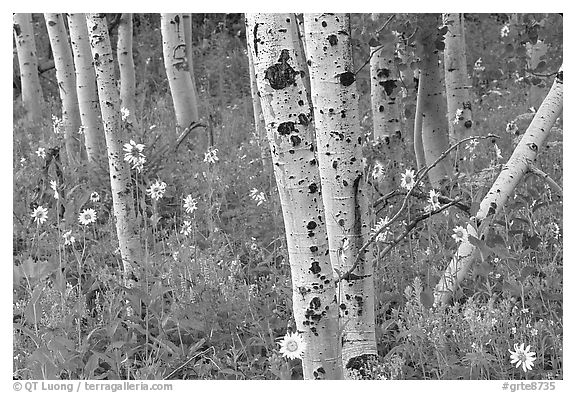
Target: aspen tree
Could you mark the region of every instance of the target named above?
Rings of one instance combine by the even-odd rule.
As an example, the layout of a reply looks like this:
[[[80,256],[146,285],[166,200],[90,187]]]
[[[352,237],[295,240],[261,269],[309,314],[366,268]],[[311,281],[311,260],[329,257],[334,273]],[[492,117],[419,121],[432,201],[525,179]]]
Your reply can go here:
[[[193,56],[193,47],[192,16],[188,13],[183,13],[184,36],[185,40],[187,61],[188,69],[191,79],[192,84],[193,106],[194,117],[199,120],[198,103],[198,94],[195,77],[193,63],[194,65]]]
[[[319,165],[331,263],[339,277],[338,297],[341,311],[342,345],[342,357],[345,368],[353,368],[369,355],[376,355],[374,307],[373,255],[368,249],[360,255],[359,250],[368,239],[370,229],[368,204],[361,146],[363,141],[358,114],[358,96],[352,58],[350,30],[350,19],[348,14],[304,14],[305,36],[310,76]],[[357,257],[359,262],[354,270],[350,271]]]
[[[385,193],[398,186],[398,180],[399,166],[403,149],[403,140],[400,107],[400,89],[399,72],[395,62],[395,40],[391,32],[384,31],[379,34],[380,42],[376,42],[370,49],[371,54],[370,63],[371,93],[371,103],[373,123],[373,134],[374,140],[379,140],[383,148],[384,154],[381,158],[385,173],[379,181],[380,191]]]
[[[527,171],[535,163],[538,152],[542,150],[546,139],[554,123],[561,113],[563,106],[563,73],[561,68],[548,94],[516,148],[483,200],[476,215],[470,219],[467,229],[469,236],[473,236],[482,241],[491,223],[503,208],[506,201]],[[436,287],[434,296],[436,304],[446,304],[459,284],[466,276],[473,262],[477,258],[479,251],[472,241],[462,241]]]
[[[284,219],[292,278],[293,296],[293,309],[297,330],[303,335],[306,348],[303,357],[304,379],[342,379],[342,368],[339,350],[338,321],[338,307],[335,288],[335,282],[328,252],[328,243],[322,202],[318,164],[314,153],[315,147],[311,108],[304,85],[305,61],[303,52],[299,46],[295,14],[246,14],[248,50],[253,57],[255,73],[265,122]]]
[[[22,94],[21,98],[25,109],[28,121],[33,127],[34,133],[38,132],[37,127],[41,121],[42,115],[42,91],[39,79],[38,70],[38,63],[36,53],[36,47],[32,22],[32,15],[28,13],[17,13],[13,15],[13,27],[19,64]]]
[[[176,115],[177,124],[181,130],[185,129],[198,120],[198,116],[191,77],[189,70],[182,14],[168,13],[163,13],[161,16],[161,29],[163,41],[163,48],[164,62]]]
[[[271,166],[271,159],[270,150],[266,134],[266,126],[263,115],[254,67],[253,57],[251,52],[249,49],[247,54],[249,65],[249,74],[254,117],[255,131],[256,139],[260,148],[262,164],[264,169],[265,170]]]
[[[546,55],[549,46],[544,42],[539,40],[534,44],[528,41],[525,45],[526,47],[527,63],[528,69],[532,71],[536,70],[539,64]],[[531,82],[528,96],[529,106],[535,108],[539,106],[546,94],[545,89],[538,85]]]
[[[419,31],[418,36],[419,51],[421,59],[421,69],[419,83],[419,91],[417,107],[421,112],[422,129],[421,134],[426,166],[431,165],[448,147],[448,140],[446,112],[446,103],[442,81],[439,54],[439,33],[438,29],[439,21],[438,14],[418,14],[417,18]],[[440,189],[442,180],[451,175],[451,166],[447,160],[442,160],[428,172],[430,182],[433,188]]]
[[[95,163],[100,153],[101,139],[103,135],[101,123],[98,96],[96,88],[95,72],[92,62],[92,57],[85,15],[81,13],[68,14],[68,20],[75,70],[77,95],[87,157],[89,163]]]
[[[422,88],[422,84],[418,82],[417,96],[415,114],[414,123],[413,140],[415,155],[417,166],[418,171],[419,171],[426,167],[426,162],[423,143],[422,134],[422,110],[424,98],[424,94]],[[418,79],[421,81],[421,78]]]
[[[54,13],[45,13],[44,15],[49,36],[52,51],[54,59],[60,97],[62,102],[62,123],[64,130],[64,137],[68,163],[73,164],[76,162],[79,151],[78,134],[81,126],[81,121],[77,96],[74,66],[71,49],[63,19],[62,14]]]
[[[466,52],[464,14],[459,13],[453,14],[443,14],[443,23],[448,29],[445,39],[444,60],[444,66],[448,115],[449,139],[451,145],[462,139],[473,135],[472,108],[472,104],[470,95],[471,83],[467,73]]]
[[[131,13],[123,13],[120,18],[118,29],[117,56],[120,74],[120,96],[121,108],[128,110],[127,122],[138,129],[139,123],[136,117],[136,82],[135,67],[133,57],[133,22]]]
[[[100,106],[101,110],[107,148],[111,187],[113,203],[113,211],[122,260],[125,282],[129,287],[136,266],[142,262],[142,251],[136,223],[129,164],[124,161],[123,145],[127,140],[121,121],[119,97],[114,76],[114,61],[105,14],[90,13],[86,15],[92,55],[96,76]]]

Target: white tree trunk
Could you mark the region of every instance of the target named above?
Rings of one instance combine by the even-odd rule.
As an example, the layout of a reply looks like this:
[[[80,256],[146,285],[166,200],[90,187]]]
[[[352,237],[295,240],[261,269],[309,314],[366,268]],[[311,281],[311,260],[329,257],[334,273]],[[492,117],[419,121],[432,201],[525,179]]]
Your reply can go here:
[[[101,143],[100,141],[103,137],[95,75],[93,64],[85,15],[81,13],[68,14],[68,22],[74,60],[76,80],[76,88],[87,156],[89,163],[94,164],[101,152]]]
[[[264,170],[271,167],[271,158],[269,145],[266,133],[266,126],[263,115],[260,97],[258,89],[254,66],[253,56],[249,48],[247,56],[249,64],[249,71],[254,118],[255,132],[256,139],[260,149],[261,155],[261,159]],[[249,35],[248,25],[246,30]]]
[[[193,40],[192,23],[192,17],[190,13],[183,14],[184,35],[185,41],[188,70],[191,78],[193,99],[194,100],[193,109],[194,114],[192,115],[197,119],[199,119],[198,100],[198,94],[195,77],[193,63],[194,65],[192,45]]]
[[[182,130],[190,126],[192,122],[198,121],[198,116],[192,82],[189,70],[182,14],[173,14],[163,13],[161,16],[161,28],[163,40],[163,51],[165,67],[171,91],[178,126]]]
[[[538,151],[541,151],[552,126],[562,111],[563,105],[563,73],[561,68],[552,87],[521,140],[489,191],[482,201],[476,215],[470,219],[468,226],[478,232],[476,237],[482,240],[489,226],[485,220],[492,221],[503,208],[506,201],[529,168],[529,165],[535,162]],[[436,287],[434,296],[436,304],[445,304],[449,301],[457,286],[465,277],[478,253],[477,249],[471,242],[462,242]]]
[[[529,42],[526,43],[526,51],[528,66],[529,69],[533,71],[537,68],[538,65],[541,61],[546,60],[546,54],[548,49],[548,45],[544,42],[540,40],[536,44],[532,44]],[[530,86],[528,98],[530,107],[538,107],[541,103],[546,94],[546,92],[544,88],[534,84],[535,83],[531,83]]]
[[[341,312],[342,341],[343,345],[342,353],[343,363],[347,368],[353,367],[358,358],[376,354],[374,306],[373,257],[372,251],[359,255],[358,251],[368,239],[370,223],[363,164],[362,147],[363,137],[360,127],[358,113],[358,97],[352,57],[349,14],[304,14],[305,37],[310,75],[319,164],[331,261],[336,272],[342,274],[349,271],[358,256],[359,260],[358,268],[339,281],[339,300]]]
[[[68,164],[76,164],[79,152],[79,148],[78,137],[81,125],[81,121],[77,96],[74,66],[71,49],[63,19],[62,14],[54,13],[45,13],[44,15],[55,64],[56,74],[62,106],[62,123],[64,128],[65,136],[64,135]]]
[[[139,123],[136,116],[136,82],[135,67],[133,57],[133,22],[131,13],[122,13],[118,27],[117,56],[120,74],[120,96],[121,108],[127,109],[129,113],[127,120],[128,124],[132,125],[129,130],[133,127],[139,128]]]
[[[426,165],[426,161],[425,156],[422,135],[422,104],[424,100],[424,93],[421,82],[421,76],[419,80],[417,92],[417,96],[415,113],[414,124],[413,140],[415,155],[417,166],[418,171],[422,170]]]
[[[13,25],[14,35],[18,56],[22,93],[22,101],[30,124],[37,133],[37,127],[42,119],[42,107],[43,97],[38,72],[38,65],[31,13],[15,13],[13,16]],[[41,135],[34,135],[38,137]]]
[[[399,186],[399,168],[403,150],[403,138],[400,105],[400,82],[398,69],[395,63],[395,40],[391,33],[386,34],[380,33],[379,38],[383,46],[371,47],[370,69],[371,85],[371,102],[373,122],[373,136],[375,141],[380,141],[383,153],[380,159],[385,172],[378,184],[381,192],[386,193]]]
[[[426,164],[429,167],[448,147],[448,140],[445,91],[442,82],[439,54],[435,43],[437,29],[439,24],[438,14],[418,14],[419,42],[421,49],[421,70],[419,82],[419,89],[418,104],[422,114],[422,142]],[[443,160],[428,172],[429,179],[433,188],[440,189],[443,180],[452,174],[451,166],[448,160]]]
[[[113,211],[123,265],[125,282],[129,287],[136,266],[141,265],[143,255],[136,223],[129,164],[124,161],[123,143],[128,143],[121,121],[119,97],[114,76],[114,59],[111,47],[105,14],[85,14],[89,33],[92,56],[95,70],[107,148],[113,204]]]
[[[305,59],[299,45],[294,14],[247,14],[247,39],[250,53],[253,57],[256,79],[273,160],[276,180],[280,197],[286,231],[288,250],[292,275],[293,297],[293,308],[297,329],[303,336],[307,345],[303,358],[304,379],[341,379],[342,369],[339,353],[338,320],[338,306],[336,299],[335,283],[328,253],[328,244],[322,202],[320,198],[320,180],[317,162],[314,154],[315,144],[311,110],[304,85],[303,78]]]
[[[454,14],[450,13],[448,14],[443,14],[443,23],[448,27],[448,31],[445,36],[444,65],[448,114],[449,138],[451,145],[462,139],[473,135],[472,108],[472,103],[470,95],[471,83],[467,71],[464,14],[458,13]]]

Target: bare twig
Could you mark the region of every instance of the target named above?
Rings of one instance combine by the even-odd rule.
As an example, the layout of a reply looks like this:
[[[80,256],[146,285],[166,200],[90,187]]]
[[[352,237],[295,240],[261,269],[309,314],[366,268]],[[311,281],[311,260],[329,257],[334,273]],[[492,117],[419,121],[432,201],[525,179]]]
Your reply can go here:
[[[384,46],[385,45],[379,45],[375,50],[371,52],[368,58],[364,64],[353,74],[357,75],[367,64],[369,64],[371,59],[374,55],[377,52],[381,50]],[[377,34],[381,32],[394,18],[396,14],[392,14],[387,20],[384,24],[377,32]]]
[[[480,139],[499,138],[499,136],[493,134],[489,134],[485,136],[473,136],[465,138],[452,145],[435,160],[431,165],[420,171],[417,175],[413,186],[408,191],[402,202],[401,207],[388,223],[377,230],[360,249],[356,258],[352,266],[348,271],[341,275],[339,273],[339,277],[336,281],[337,284],[342,278],[348,277],[355,269],[358,265],[362,255],[367,248],[373,243],[380,233],[381,233],[397,220],[406,207],[409,197],[414,193],[416,188],[432,168],[438,164],[441,160],[447,157],[449,153],[463,143],[473,139]]]
[[[210,349],[214,349],[213,345],[205,350],[196,354],[174,370],[167,376],[163,378],[163,380],[167,380],[176,373],[187,365],[193,360],[201,355],[203,355],[209,351]]]
[[[563,191],[562,187],[558,184],[547,174],[538,168],[532,163],[528,163],[528,172],[532,173],[540,177],[558,194],[562,197],[563,193]]]
[[[414,229],[419,222],[439,213],[452,206],[459,204],[462,199],[458,198],[451,202],[442,206],[438,209],[421,215],[415,218],[411,223],[407,225],[403,233],[394,239],[378,256],[379,260],[383,258],[402,240]]]

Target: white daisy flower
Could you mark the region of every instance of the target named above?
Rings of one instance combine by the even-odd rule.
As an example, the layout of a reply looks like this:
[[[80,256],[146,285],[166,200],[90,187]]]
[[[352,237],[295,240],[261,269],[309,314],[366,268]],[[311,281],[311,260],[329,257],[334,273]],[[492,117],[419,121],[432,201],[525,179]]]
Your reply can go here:
[[[38,224],[42,224],[47,220],[48,216],[48,210],[42,206],[38,206],[35,210],[34,208],[32,215],[30,216],[34,218],[34,221]]]
[[[530,344],[524,348],[524,343],[520,344],[522,345],[514,344],[514,351],[509,350],[510,354],[510,360],[511,364],[516,365],[516,368],[522,366],[523,371],[532,370],[532,368],[536,359],[535,352],[530,352]]]
[[[91,209],[86,209],[80,213],[78,219],[81,224],[86,226],[88,225],[96,222],[97,216],[95,210],[90,208]]]
[[[162,181],[157,180],[154,184],[151,185],[149,189],[146,190],[146,192],[152,199],[157,200],[161,199],[164,195],[166,187],[166,183]]]
[[[299,333],[290,333],[283,337],[279,344],[281,345],[280,353],[284,356],[290,359],[302,359],[302,356],[306,348],[306,344],[304,341],[303,336]]]
[[[401,186],[404,188],[409,190],[413,188],[415,183],[415,175],[414,170],[406,170],[406,171],[401,177]]]

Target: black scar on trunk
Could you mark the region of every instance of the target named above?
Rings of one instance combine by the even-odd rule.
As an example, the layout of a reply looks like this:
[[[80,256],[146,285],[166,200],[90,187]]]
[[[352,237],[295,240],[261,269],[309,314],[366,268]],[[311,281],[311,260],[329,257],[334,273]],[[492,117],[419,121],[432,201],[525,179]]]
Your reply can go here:
[[[290,57],[289,50],[283,49],[278,60],[278,63],[271,66],[266,70],[265,75],[265,79],[269,82],[271,87],[276,90],[280,90],[292,85],[296,85],[296,75],[300,74],[292,68],[288,63]]]

